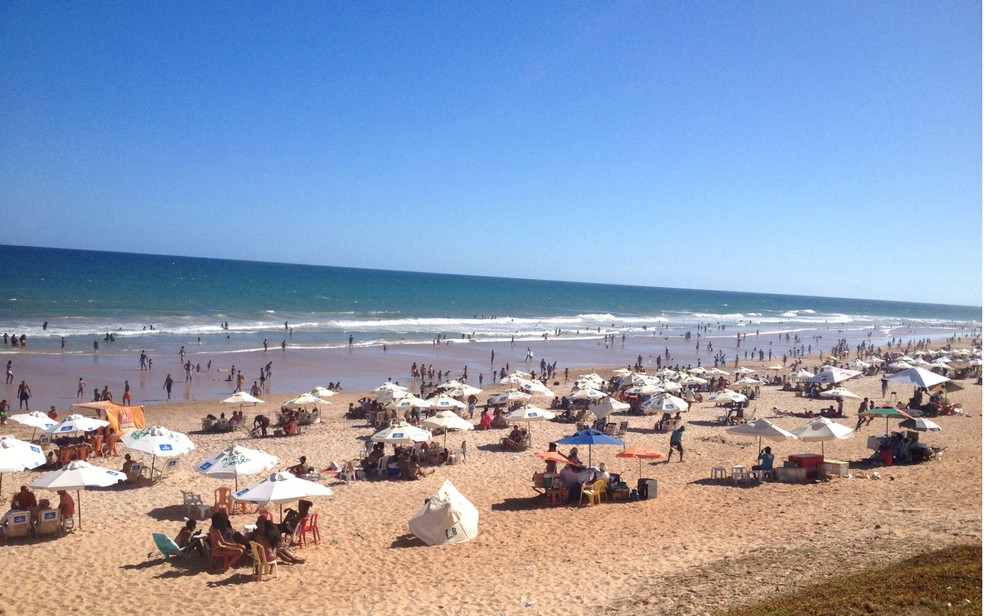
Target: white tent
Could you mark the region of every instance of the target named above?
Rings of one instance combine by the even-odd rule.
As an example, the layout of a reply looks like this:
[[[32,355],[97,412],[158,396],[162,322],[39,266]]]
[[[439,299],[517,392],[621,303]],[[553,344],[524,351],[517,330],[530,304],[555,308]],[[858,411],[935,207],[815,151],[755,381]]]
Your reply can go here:
[[[456,489],[449,480],[446,480],[435,496],[428,501],[409,521],[409,529],[416,536],[429,545],[435,545],[468,541],[478,535],[478,512],[475,506]]]

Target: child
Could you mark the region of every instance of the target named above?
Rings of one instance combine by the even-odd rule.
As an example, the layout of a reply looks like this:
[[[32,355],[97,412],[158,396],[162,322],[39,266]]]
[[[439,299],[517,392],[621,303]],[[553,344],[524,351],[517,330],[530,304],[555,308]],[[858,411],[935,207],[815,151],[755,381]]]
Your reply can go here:
[[[461,459],[462,463],[467,462],[468,452],[468,448],[467,441],[463,441],[461,447]]]

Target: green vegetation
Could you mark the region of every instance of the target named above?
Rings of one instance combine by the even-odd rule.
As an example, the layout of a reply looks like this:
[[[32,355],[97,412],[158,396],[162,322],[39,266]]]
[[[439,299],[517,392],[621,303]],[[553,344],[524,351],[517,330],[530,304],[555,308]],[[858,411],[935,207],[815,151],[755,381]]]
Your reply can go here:
[[[869,614],[892,615],[927,615],[936,614],[957,615],[982,613],[982,551],[980,543],[959,545],[921,554],[888,566],[869,569],[853,575],[834,578],[793,593],[777,596],[756,604],[736,607],[724,613],[728,616],[805,616]]]

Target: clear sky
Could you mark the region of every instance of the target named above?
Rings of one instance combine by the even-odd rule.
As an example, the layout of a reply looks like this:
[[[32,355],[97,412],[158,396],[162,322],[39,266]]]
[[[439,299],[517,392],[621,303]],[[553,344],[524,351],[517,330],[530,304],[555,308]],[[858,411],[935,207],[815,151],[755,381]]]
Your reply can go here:
[[[0,2],[0,243],[467,274],[981,305],[982,271],[982,18],[980,1],[916,2],[106,2]]]

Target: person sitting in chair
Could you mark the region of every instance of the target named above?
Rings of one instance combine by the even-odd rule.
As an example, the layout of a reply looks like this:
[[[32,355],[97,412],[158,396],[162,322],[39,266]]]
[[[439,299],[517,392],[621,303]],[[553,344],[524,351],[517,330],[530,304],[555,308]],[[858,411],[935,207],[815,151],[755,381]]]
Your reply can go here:
[[[234,566],[241,557],[247,553],[248,543],[242,535],[234,531],[227,514],[223,509],[212,515],[212,523],[208,533],[213,555],[225,556],[231,556],[230,566]]]
[[[278,526],[279,530],[283,535],[292,536],[303,518],[307,516],[313,503],[307,500],[300,500],[298,503],[298,510],[288,508],[283,520]]]
[[[522,430],[516,425],[507,437],[502,439],[502,446],[507,449],[513,450],[517,450],[521,448],[521,443],[523,436]]]
[[[204,536],[197,528],[197,522],[193,518],[186,521],[185,525],[174,539],[175,544],[184,552],[195,551],[201,558],[206,555],[204,544]]]
[[[21,487],[19,492],[15,493],[11,503],[11,509],[17,510],[28,511],[33,507],[37,507],[37,500],[34,494],[33,494],[26,485]]]
[[[758,457],[760,464],[752,465],[752,470],[772,471],[774,467],[774,461],[775,457],[771,450],[771,447],[766,446]]]

